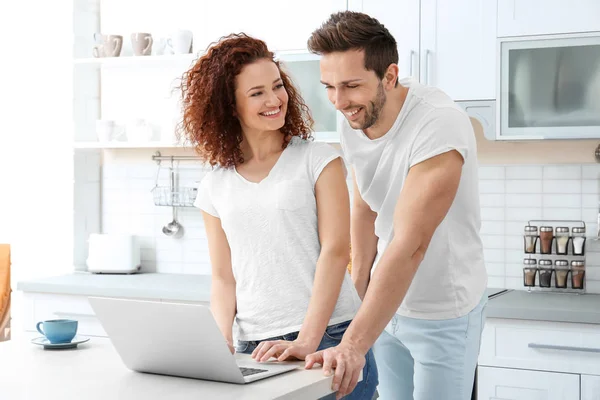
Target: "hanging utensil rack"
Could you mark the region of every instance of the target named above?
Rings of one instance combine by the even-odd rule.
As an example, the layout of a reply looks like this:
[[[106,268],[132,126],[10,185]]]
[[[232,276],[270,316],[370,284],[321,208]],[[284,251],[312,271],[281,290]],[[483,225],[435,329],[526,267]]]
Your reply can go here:
[[[200,158],[193,156],[163,156],[158,150],[152,157],[152,161],[156,161],[158,168],[154,187],[151,191],[153,195],[154,204],[157,206],[178,207],[194,207],[194,202],[197,196],[197,188],[188,186],[179,187],[175,186],[162,186],[158,185],[159,175],[162,161],[170,161],[172,166],[174,161],[198,161]]]

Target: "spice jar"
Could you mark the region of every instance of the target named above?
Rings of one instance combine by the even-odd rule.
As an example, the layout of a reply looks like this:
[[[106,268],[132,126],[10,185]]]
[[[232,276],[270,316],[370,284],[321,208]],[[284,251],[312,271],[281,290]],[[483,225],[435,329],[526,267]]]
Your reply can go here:
[[[567,260],[555,260],[555,288],[567,288],[568,277],[569,269],[569,264]]]
[[[571,281],[573,289],[584,289],[585,266],[585,262],[581,260],[573,260],[571,263]]]
[[[524,286],[531,287],[535,286],[535,278],[537,271],[537,263],[536,259],[523,259],[523,270],[524,282]]]
[[[524,229],[524,253],[535,253],[538,236],[538,226],[533,226],[527,225]]]
[[[553,233],[553,228],[550,226],[542,226],[540,229],[540,252],[543,254],[551,254],[552,249]]]
[[[585,255],[585,248],[586,236],[585,238],[586,231],[585,227],[574,227],[572,230],[572,247],[573,247],[572,251],[574,255]]]
[[[539,262],[539,286],[547,288],[551,286],[551,280],[553,271],[552,266],[552,260],[542,259]]]
[[[568,251],[568,244],[570,236],[569,235],[569,227],[556,227],[555,232],[556,254],[562,255],[566,255]]]

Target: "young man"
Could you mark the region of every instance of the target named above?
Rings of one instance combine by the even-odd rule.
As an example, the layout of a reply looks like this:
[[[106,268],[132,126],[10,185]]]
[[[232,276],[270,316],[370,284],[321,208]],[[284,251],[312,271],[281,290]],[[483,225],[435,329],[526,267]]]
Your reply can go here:
[[[311,51],[320,55],[321,80],[333,105],[346,117],[341,133],[341,143],[344,154],[354,169],[355,185],[352,218],[353,280],[363,300],[360,310],[338,346],[307,356],[308,369],[316,362],[323,364],[326,375],[335,370],[333,389],[338,391],[338,398],[351,391],[364,364],[364,356],[373,345],[379,373],[379,393],[383,399],[448,400],[470,400],[484,319],[486,276],[481,239],[479,235],[480,223],[476,143],[469,117],[442,91],[407,79],[399,81],[398,55],[396,41],[382,24],[367,15],[354,12],[335,13],[311,35],[308,44]]]

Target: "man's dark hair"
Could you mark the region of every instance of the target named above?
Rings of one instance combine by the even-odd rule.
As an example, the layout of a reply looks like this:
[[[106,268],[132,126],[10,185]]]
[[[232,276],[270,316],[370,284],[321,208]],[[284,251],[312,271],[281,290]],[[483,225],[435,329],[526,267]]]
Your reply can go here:
[[[379,79],[383,79],[386,71],[390,64],[398,64],[398,57],[397,42],[385,26],[375,19],[363,13],[348,11],[334,13],[316,30],[311,35],[308,41],[308,48],[312,53],[321,54],[326,54],[351,50],[364,50],[365,69],[373,70]]]

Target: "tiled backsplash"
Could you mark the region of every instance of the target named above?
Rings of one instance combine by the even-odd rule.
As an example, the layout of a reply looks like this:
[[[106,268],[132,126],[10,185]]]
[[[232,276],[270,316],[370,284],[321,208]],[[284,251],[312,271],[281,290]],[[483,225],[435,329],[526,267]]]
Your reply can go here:
[[[178,239],[167,237],[162,232],[162,227],[172,220],[172,211],[170,207],[154,206],[152,191],[155,183],[157,168],[155,164],[146,162],[138,164],[112,163],[104,166],[102,174],[102,231],[106,233],[130,233],[139,237],[141,245],[142,267],[143,271],[165,273],[210,274],[210,265],[206,235],[200,210],[196,208],[178,208],[178,219],[184,227],[184,236]],[[176,165],[179,186],[194,186],[206,173],[198,164],[181,163],[178,169]],[[164,162],[159,174],[159,186],[168,185],[168,163]],[[351,180],[348,187],[352,189]]]
[[[588,237],[596,235],[599,196],[600,166],[586,164],[582,165],[482,165],[479,170],[482,226],[481,231],[483,240],[490,287],[504,287],[518,289],[523,289],[522,267],[523,254],[523,229],[528,220],[582,220],[586,223]],[[588,292],[600,293],[600,242],[588,240],[586,246],[586,279]]]
[[[152,190],[155,184],[157,167],[154,163],[132,164],[114,164],[103,166],[102,205],[102,232],[126,232],[139,236],[143,271],[165,273],[211,274],[206,237],[200,210],[193,208],[178,208],[178,219],[184,228],[184,236],[177,239],[165,236],[162,232],[162,227],[172,220],[172,211],[170,207],[154,206]],[[204,171],[198,166],[192,166],[182,162],[177,171],[179,186],[193,186],[202,178]],[[159,186],[168,186],[168,168],[164,162],[159,174]]]
[[[481,232],[483,240],[490,287],[505,287],[522,289],[523,227],[530,219],[581,219],[586,223],[588,236],[596,235],[599,192],[600,166],[589,165],[486,165],[480,167],[480,182],[482,226]],[[164,273],[210,274],[210,265],[205,233],[200,211],[194,208],[179,208],[179,218],[186,232],[182,239],[174,239],[164,236],[161,231],[163,225],[171,221],[171,208],[154,206],[152,192],[157,166],[151,163],[129,164],[114,163],[103,167],[102,208],[102,224],[104,232],[129,232],[141,237],[143,270]],[[587,241],[587,291],[600,293],[600,242]],[[179,169],[179,185],[193,185],[202,178],[204,172],[199,166],[182,163]],[[159,185],[168,185],[168,170],[162,164]]]

